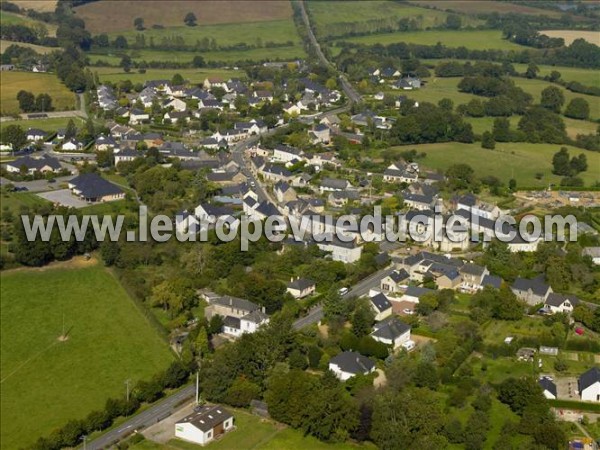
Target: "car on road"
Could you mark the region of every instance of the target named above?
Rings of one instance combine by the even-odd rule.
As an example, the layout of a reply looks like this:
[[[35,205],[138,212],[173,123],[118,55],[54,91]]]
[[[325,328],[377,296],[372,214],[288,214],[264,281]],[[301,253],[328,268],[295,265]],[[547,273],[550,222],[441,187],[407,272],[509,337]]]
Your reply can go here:
[[[342,296],[345,295],[349,292],[349,289],[346,287],[342,287],[344,288],[340,288],[338,292],[340,293],[338,294]]]

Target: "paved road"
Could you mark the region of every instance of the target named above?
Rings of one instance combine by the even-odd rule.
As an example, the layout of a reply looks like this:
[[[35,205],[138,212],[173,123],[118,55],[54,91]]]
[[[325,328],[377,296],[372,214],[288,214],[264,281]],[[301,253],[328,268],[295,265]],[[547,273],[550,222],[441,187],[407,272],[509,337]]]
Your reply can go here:
[[[382,279],[390,273],[392,272],[393,268],[388,267],[378,271],[357,283],[357,284],[351,287],[348,293],[344,295],[343,299],[347,299],[353,297],[360,297],[368,294],[369,291],[374,288],[378,288]],[[293,328],[297,330],[318,322],[323,318],[323,309],[320,304],[309,311],[307,315],[297,320],[293,324]]]
[[[299,4],[303,20],[307,29],[309,40],[311,45],[314,49],[318,58],[323,65],[332,69],[338,72],[337,68],[327,59],[322,51],[321,47],[313,32],[308,15],[306,12],[304,1],[300,1]],[[341,85],[346,95],[351,103],[357,103],[361,101],[361,97],[348,81],[344,74],[339,73],[338,77]]]
[[[185,401],[193,398],[195,394],[195,385],[193,384],[186,387],[174,394],[166,398],[149,409],[135,416],[120,426],[115,428],[96,439],[87,443],[86,448],[89,450],[98,450],[107,448],[124,438],[136,430],[142,429],[156,423],[172,414]]]

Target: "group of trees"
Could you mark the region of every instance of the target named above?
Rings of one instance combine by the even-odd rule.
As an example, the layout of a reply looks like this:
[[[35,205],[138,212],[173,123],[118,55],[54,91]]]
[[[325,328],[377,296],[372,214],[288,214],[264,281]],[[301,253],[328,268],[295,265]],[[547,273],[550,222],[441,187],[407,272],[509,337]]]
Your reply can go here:
[[[586,155],[582,153],[578,156],[570,157],[569,151],[566,147],[562,147],[558,152],[554,154],[552,161],[553,169],[554,174],[568,177],[572,177],[588,169],[587,159]]]
[[[18,92],[16,97],[19,103],[19,106],[22,111],[26,113],[33,112],[39,112],[52,111],[53,109],[51,96],[46,93],[41,93],[36,96],[32,93],[27,91],[22,90]]]

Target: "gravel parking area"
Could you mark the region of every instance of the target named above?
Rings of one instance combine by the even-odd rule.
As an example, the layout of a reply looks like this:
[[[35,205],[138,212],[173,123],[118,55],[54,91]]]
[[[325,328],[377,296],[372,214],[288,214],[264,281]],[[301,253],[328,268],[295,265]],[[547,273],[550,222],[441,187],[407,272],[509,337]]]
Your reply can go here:
[[[63,206],[77,208],[81,208],[90,205],[84,201],[79,199],[73,195],[69,189],[62,189],[60,190],[52,191],[40,193],[36,194],[40,197],[52,202],[53,203],[57,203]]]

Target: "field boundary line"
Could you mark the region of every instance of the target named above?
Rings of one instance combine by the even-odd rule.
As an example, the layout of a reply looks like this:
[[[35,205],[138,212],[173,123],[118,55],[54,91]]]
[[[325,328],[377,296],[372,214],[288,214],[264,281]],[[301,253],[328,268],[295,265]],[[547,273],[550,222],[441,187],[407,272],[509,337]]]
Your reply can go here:
[[[0,380],[0,384],[1,384],[13,375],[19,371],[26,365],[59,343],[59,341],[55,341],[48,346],[37,353],[22,363],[14,370],[5,377]]]

